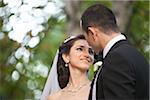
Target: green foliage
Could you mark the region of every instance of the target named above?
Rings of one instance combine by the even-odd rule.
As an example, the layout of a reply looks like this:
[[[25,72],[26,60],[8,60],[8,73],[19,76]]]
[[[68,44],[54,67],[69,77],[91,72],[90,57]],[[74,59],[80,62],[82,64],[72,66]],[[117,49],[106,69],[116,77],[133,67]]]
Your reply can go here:
[[[58,50],[58,48],[61,43],[64,39],[65,38],[65,34],[63,33],[65,33],[64,28],[65,30],[64,25],[64,21],[62,20],[63,21],[59,21],[55,18],[51,18],[50,20],[49,18],[48,24],[49,28],[47,28],[47,30],[45,32],[45,36],[44,38],[39,45],[35,48],[34,53],[34,58],[31,60],[34,62],[38,60],[45,64],[48,68],[50,72],[51,65],[52,63],[57,50]],[[47,79],[48,78],[44,78],[40,77],[42,78],[36,78],[33,80],[37,80],[39,83],[39,89],[42,91],[44,87],[45,83]],[[33,76],[35,76],[34,74]]]
[[[57,18],[50,18],[48,22],[48,26],[49,26],[45,32],[45,36],[43,40],[41,41],[40,45],[36,48],[35,52],[36,52],[35,58],[37,58],[43,61],[43,63],[49,66],[50,67],[51,65],[49,64],[51,64],[57,50],[61,42],[64,40],[65,34],[62,34],[65,32],[64,28],[65,30],[64,25],[64,21],[62,20],[63,21],[58,21]]]
[[[37,66],[37,61],[40,61],[50,69],[53,59],[60,43],[64,40],[65,34],[61,34],[65,32],[64,29],[64,20],[60,21],[53,17],[54,18],[50,18],[48,24],[46,24],[44,25],[48,27],[47,28],[44,32],[45,35],[39,45],[38,45],[33,49],[28,48],[34,55],[28,64],[24,64],[21,60],[17,62],[19,62],[23,64],[23,70],[24,71],[21,71],[17,70],[15,64],[13,65],[7,64],[8,58],[11,54],[11,53],[17,49],[19,45],[16,43],[11,41],[7,36],[1,40],[0,41],[0,83],[0,94],[2,97],[2,99],[15,99],[22,100],[26,98],[27,99],[34,99],[34,95],[33,91],[36,89],[38,89],[42,91],[47,78],[44,78],[42,77],[37,73],[33,71],[34,67]],[[20,75],[20,76],[19,80],[15,81],[12,80],[12,73],[14,70],[18,71]],[[29,80],[33,81],[36,85],[37,84],[35,89],[32,90],[28,88],[27,84]]]
[[[81,5],[80,10],[81,8],[81,13],[88,7],[91,5],[93,5],[99,3],[103,4],[111,8],[112,4],[110,1],[104,0],[84,0]]]
[[[134,1],[133,12],[131,19],[131,23],[130,21],[131,24],[128,30],[128,34],[127,34],[129,39],[130,39],[134,46],[135,45],[143,55],[145,55],[146,58],[149,59],[148,56],[149,58],[149,51],[148,53],[145,49],[145,47],[149,45],[149,5],[148,1],[136,1],[135,3]]]
[[[94,66],[90,66],[88,73],[88,77],[90,81],[91,79],[91,82],[93,78],[95,73],[94,72]]]

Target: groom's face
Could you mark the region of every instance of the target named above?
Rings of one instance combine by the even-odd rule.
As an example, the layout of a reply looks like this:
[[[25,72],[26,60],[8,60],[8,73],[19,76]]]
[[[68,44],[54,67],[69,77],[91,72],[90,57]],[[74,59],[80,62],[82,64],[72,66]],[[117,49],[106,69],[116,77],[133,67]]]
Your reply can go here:
[[[90,33],[85,33],[84,35],[88,43],[93,49],[95,53],[99,53],[99,50],[97,48],[97,44],[93,37],[94,36]]]
[[[82,30],[83,28],[83,32],[86,39],[88,43],[94,50],[94,52],[98,54],[99,52],[99,44],[98,43],[100,42],[96,41],[95,40],[94,38],[97,36],[92,34],[94,33],[95,34],[94,30],[93,32],[91,28],[93,27],[87,27],[85,30],[82,26],[82,20],[80,20],[80,26]]]

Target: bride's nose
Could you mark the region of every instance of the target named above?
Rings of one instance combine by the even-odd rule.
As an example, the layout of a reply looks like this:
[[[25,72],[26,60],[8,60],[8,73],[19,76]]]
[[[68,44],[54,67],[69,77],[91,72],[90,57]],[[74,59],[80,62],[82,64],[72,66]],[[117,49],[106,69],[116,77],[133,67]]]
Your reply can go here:
[[[85,50],[84,54],[84,58],[85,57],[89,59],[91,60],[89,61],[93,61],[92,55],[89,53],[89,50]]]
[[[84,57],[85,55],[88,59],[90,56],[89,51],[87,50],[84,51]]]

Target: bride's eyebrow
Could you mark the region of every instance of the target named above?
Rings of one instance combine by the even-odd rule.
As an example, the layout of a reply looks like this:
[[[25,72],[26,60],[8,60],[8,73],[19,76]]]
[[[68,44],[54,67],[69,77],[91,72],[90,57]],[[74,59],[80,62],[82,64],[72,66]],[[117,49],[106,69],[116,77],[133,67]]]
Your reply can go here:
[[[77,45],[76,47],[86,48],[86,46],[82,45]],[[91,47],[87,47],[88,49],[92,49],[93,50]]]
[[[86,48],[85,47],[84,45],[78,45],[76,47]]]

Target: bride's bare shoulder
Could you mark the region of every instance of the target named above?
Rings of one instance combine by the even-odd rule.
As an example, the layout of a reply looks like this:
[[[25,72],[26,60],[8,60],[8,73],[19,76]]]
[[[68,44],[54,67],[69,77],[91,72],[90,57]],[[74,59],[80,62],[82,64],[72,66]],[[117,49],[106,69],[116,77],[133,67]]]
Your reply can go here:
[[[59,92],[56,92],[48,96],[48,100],[59,100],[60,94],[61,96],[61,91],[57,91]]]

